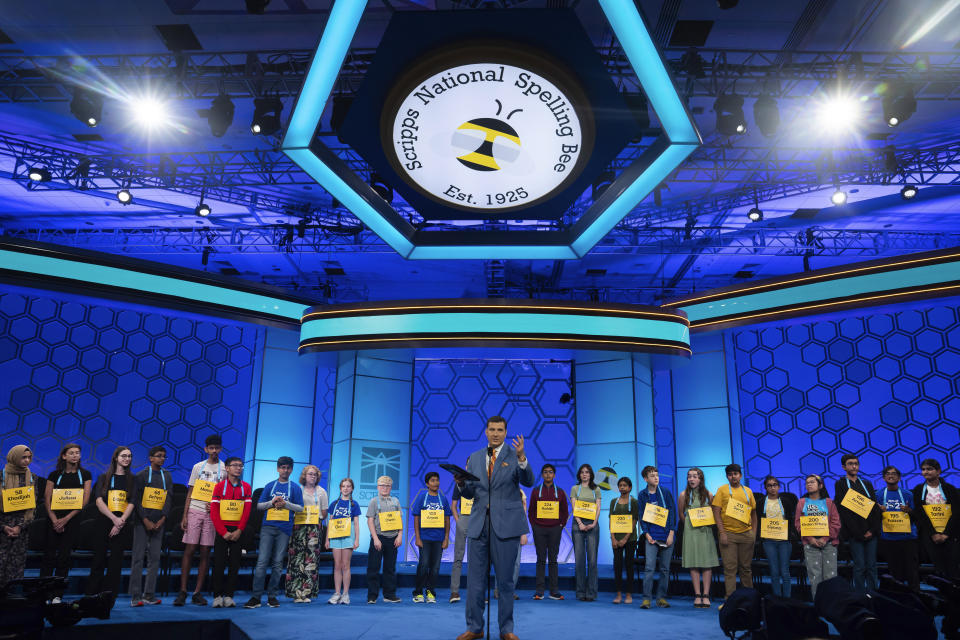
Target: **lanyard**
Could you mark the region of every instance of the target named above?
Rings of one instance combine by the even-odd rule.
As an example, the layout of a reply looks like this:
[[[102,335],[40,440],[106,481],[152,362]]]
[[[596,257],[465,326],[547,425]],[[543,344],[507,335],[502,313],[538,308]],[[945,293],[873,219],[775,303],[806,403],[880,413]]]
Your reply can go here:
[[[286,489],[285,500],[289,501],[291,494],[291,483],[288,481],[286,484]],[[276,488],[278,481],[273,481],[271,491],[269,492],[271,496],[274,495],[273,492]]]
[[[581,495],[582,485],[578,484],[576,488],[577,492],[575,498],[577,500],[579,500]],[[594,490],[591,490],[593,497],[594,501],[596,498],[596,494]]]
[[[161,479],[164,491],[166,491],[165,477],[162,468],[159,472]],[[152,485],[152,465],[149,468],[147,486]]]
[[[661,489],[658,484],[657,490],[658,498],[658,502],[656,505],[666,509],[666,502]],[[647,491],[648,496],[647,500],[648,504],[650,502],[649,495],[649,491]]]
[[[112,474],[114,475],[111,475],[110,487],[111,489],[115,489],[115,482],[116,474]]]
[[[741,484],[741,489],[743,492],[746,504],[750,505],[750,498],[747,492],[745,487]],[[732,487],[728,485],[728,492],[731,499],[733,498],[732,491]]]
[[[537,489],[537,499],[540,500],[542,495],[543,484],[541,484]],[[551,487],[553,490],[554,495],[553,498],[557,500],[557,493],[556,486],[555,484]],[[578,491],[578,495],[579,497],[579,493]]]
[[[341,501],[345,502],[348,512],[347,517],[350,516],[352,500],[343,500],[341,495],[335,502],[330,510],[331,514],[331,517],[336,517],[337,509]],[[343,515],[339,517],[344,517]]]
[[[858,481],[863,490],[863,495],[870,498],[870,494],[862,480],[858,477]],[[848,488],[848,490],[852,490],[852,486],[849,480],[849,478],[845,478]]]
[[[925,481],[923,485],[923,490],[921,500],[921,502],[925,502],[927,494],[928,486]],[[937,488],[938,492],[946,499],[946,496],[942,489],[942,483]]]
[[[246,498],[245,494],[244,496],[243,483],[241,480],[239,483],[235,485],[231,482],[229,484],[233,490],[232,494],[234,494],[239,487],[240,493],[240,499],[245,500]],[[227,498],[230,499],[236,499],[235,495],[233,498]]]
[[[78,468],[76,472],[78,476],[80,483],[80,484],[82,488],[84,482],[82,477],[82,473],[80,469]],[[55,483],[55,487],[59,488],[60,482],[62,478],[63,473],[61,473],[58,477],[56,482]]]
[[[780,507],[781,517],[786,517],[780,497],[778,497],[777,500]],[[764,509],[764,517],[767,517],[767,506],[770,502],[769,498],[765,500]]]
[[[899,494],[901,505],[906,504],[906,502],[903,495],[902,490],[898,487],[897,493]],[[885,486],[884,491],[884,506],[886,506],[888,489]]]
[[[319,506],[319,497],[318,493],[319,487],[314,487],[314,492],[312,500],[313,502],[313,506]],[[308,497],[310,495],[304,490],[302,492],[304,499],[305,504]]]
[[[422,509],[427,509],[428,505],[429,506],[427,501],[430,496],[428,492],[424,492],[424,498],[422,506]],[[439,491],[437,496],[439,501],[439,509],[442,510],[444,509],[444,500],[442,495]]]
[[[381,496],[377,495],[378,505],[378,509],[379,513],[384,511],[382,504],[382,500]],[[388,503],[389,504],[387,505],[391,507],[390,511],[396,511],[400,509],[396,508],[392,508],[393,505]],[[392,500],[392,496],[388,496],[391,502]]]

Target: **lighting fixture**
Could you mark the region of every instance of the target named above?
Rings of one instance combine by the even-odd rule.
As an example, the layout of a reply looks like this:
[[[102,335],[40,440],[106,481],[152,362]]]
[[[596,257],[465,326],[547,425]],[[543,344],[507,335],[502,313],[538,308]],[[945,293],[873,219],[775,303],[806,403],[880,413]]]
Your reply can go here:
[[[394,194],[393,190],[379,174],[375,173],[371,173],[369,183],[375,192],[384,200],[389,203],[392,202]]]
[[[201,109],[197,111],[200,116],[206,118],[210,127],[211,133],[214,137],[221,137],[225,135],[233,121],[235,108],[230,98],[225,95],[219,95],[212,100],[210,109]]]
[[[905,200],[911,200],[916,196],[918,192],[918,188],[914,185],[904,185],[900,192],[901,197]]]
[[[131,193],[128,189],[124,188],[117,191],[117,199],[121,204],[126,205],[131,204],[133,198]]]
[[[892,83],[883,97],[882,102],[883,116],[886,123],[889,127],[895,127],[908,119],[917,110],[917,102],[911,86],[901,83]]]
[[[251,123],[251,132],[256,135],[272,135],[278,132],[281,128],[280,115],[283,106],[282,101],[278,98],[275,97],[271,98],[256,98],[254,101],[255,112]]]
[[[153,129],[161,127],[169,123],[169,112],[167,103],[154,96],[146,95],[130,98],[127,103],[133,119],[138,124],[142,127],[148,129]]]
[[[721,134],[729,136],[746,133],[747,128],[743,108],[744,97],[734,94],[722,94],[717,97],[713,107],[716,114],[716,127]]]
[[[847,201],[847,193],[838,187],[831,196],[831,200],[833,204],[837,206],[844,205]]]
[[[195,214],[201,217],[205,217],[209,216],[212,212],[211,207],[207,204],[201,201],[195,209]]]
[[[753,109],[754,120],[758,128],[763,135],[767,137],[772,137],[776,135],[780,122],[780,116],[778,106],[776,101],[771,95],[762,95],[755,101]]]
[[[853,129],[859,121],[861,114],[860,102],[851,96],[843,95],[837,95],[823,100],[819,105],[816,113],[819,126],[829,134],[839,134]]]
[[[757,222],[763,220],[763,212],[759,208],[755,206],[749,210],[747,215],[748,219],[752,222]]]
[[[70,111],[72,115],[82,122],[86,123],[90,127],[95,127],[100,123],[103,105],[103,96],[95,92],[80,88],[74,92],[70,105]]]
[[[29,169],[28,174],[29,179],[35,182],[46,182],[52,179],[50,172],[46,169],[41,167],[33,167]]]

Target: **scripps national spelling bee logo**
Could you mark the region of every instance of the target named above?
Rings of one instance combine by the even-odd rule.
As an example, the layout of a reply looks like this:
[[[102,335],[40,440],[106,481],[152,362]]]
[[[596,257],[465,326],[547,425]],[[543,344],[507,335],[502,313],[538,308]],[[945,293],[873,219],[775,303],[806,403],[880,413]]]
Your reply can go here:
[[[450,66],[399,84],[386,104],[381,126],[385,151],[396,171],[421,193],[448,206],[481,212],[510,211],[538,203],[562,190],[580,173],[592,147],[592,118],[580,112],[568,93],[580,91],[567,83],[564,89],[545,75],[519,65],[479,62]]]

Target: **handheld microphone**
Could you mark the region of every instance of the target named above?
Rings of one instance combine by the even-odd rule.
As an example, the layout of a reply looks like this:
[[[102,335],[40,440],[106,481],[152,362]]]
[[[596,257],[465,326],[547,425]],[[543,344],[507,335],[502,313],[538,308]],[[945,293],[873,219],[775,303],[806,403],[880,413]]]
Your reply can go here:
[[[490,446],[488,446],[487,449],[487,455],[492,458],[494,453],[494,447]]]

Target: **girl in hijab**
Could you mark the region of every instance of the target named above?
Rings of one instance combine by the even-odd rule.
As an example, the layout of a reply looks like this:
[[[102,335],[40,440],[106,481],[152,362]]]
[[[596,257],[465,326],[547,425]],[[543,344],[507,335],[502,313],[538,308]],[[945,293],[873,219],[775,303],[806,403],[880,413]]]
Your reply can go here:
[[[33,520],[36,503],[35,479],[29,469],[33,455],[31,450],[25,445],[16,445],[9,450],[2,476],[2,500],[0,500],[0,588],[11,581],[23,578],[28,542],[27,538],[29,523]]]

